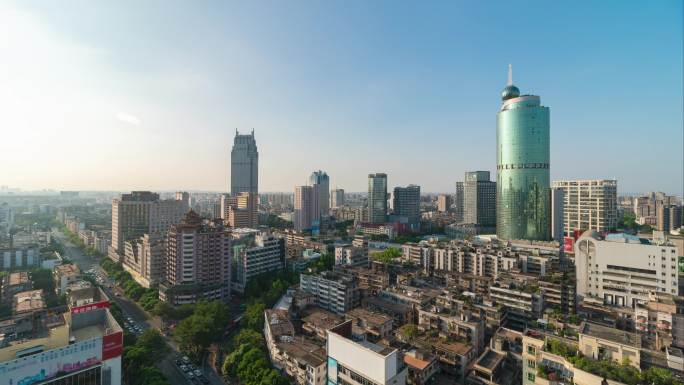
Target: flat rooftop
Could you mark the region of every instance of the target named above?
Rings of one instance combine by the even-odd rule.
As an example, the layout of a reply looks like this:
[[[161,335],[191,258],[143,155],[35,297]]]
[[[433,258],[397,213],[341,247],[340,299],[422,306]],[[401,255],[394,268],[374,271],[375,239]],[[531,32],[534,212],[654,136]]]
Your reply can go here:
[[[592,337],[602,339],[613,342],[638,348],[641,346],[641,341],[637,334],[624,331],[590,322],[585,322],[581,328],[579,333]]]
[[[371,311],[366,309],[360,308],[356,308],[347,312],[345,315],[347,319],[360,319],[370,324],[377,325],[382,325],[386,323],[391,322],[393,318],[381,313]]]
[[[59,265],[55,267],[55,273],[60,276],[65,275],[70,275],[79,274],[80,270],[76,264],[62,264],[64,265]]]
[[[8,284],[11,285],[16,285],[23,284],[29,282],[29,277],[27,272],[23,271],[24,272],[16,272],[12,273],[9,275]]]
[[[45,309],[45,305],[42,290],[31,290],[17,293],[13,297],[13,312],[18,314],[33,311]]]
[[[343,318],[333,313],[317,308],[310,308],[305,311],[303,315],[302,319],[305,323],[310,324],[317,328],[325,329],[326,330],[338,325],[343,321]]]
[[[493,372],[500,363],[505,357],[505,355],[496,352],[488,348],[487,348],[486,352],[476,361],[476,365],[491,372]]]
[[[325,363],[327,355],[324,347],[308,339],[298,337],[291,342],[278,342],[276,345],[289,356],[300,362],[303,362],[312,366],[317,367]]]

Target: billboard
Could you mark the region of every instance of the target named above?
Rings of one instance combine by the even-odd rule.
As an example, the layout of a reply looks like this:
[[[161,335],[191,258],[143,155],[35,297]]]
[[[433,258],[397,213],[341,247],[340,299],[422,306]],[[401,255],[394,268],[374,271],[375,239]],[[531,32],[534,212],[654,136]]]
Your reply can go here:
[[[85,312],[97,309],[107,308],[111,307],[109,301],[101,301],[101,302],[85,304],[85,305],[74,307],[71,308],[71,312],[72,314],[76,314]]]
[[[15,385],[29,385],[49,380],[55,377],[94,366],[100,363],[102,359],[102,339],[96,338],[69,345],[9,361],[0,364],[0,377],[4,384]]]
[[[112,358],[117,357],[122,355],[123,347],[123,333],[121,331],[108,335],[104,335],[102,343],[102,361],[107,360]]]
[[[564,237],[563,250],[568,253],[574,253],[574,248],[575,238],[573,237]]]

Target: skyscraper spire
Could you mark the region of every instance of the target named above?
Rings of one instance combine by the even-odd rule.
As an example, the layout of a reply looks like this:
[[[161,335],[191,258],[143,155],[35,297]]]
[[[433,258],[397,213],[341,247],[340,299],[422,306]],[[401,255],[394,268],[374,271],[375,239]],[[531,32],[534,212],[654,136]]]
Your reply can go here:
[[[509,64],[508,75],[508,81],[507,85],[513,85],[512,74],[512,64]]]

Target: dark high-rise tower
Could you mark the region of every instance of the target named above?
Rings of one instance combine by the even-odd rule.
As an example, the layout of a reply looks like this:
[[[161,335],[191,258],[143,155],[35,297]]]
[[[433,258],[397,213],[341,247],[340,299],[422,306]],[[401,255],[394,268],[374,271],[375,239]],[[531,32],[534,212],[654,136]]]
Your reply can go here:
[[[512,72],[509,66],[509,81],[502,93],[502,105],[497,117],[497,234],[500,239],[550,240],[550,180],[549,173],[550,151],[550,127],[549,108],[541,105],[540,96],[528,95],[520,95],[519,89],[512,84]]]
[[[241,135],[236,131],[236,135],[234,139],[234,144],[231,153],[231,195],[236,196],[241,192],[247,192],[258,193],[258,152],[254,135],[254,131],[247,135]]]

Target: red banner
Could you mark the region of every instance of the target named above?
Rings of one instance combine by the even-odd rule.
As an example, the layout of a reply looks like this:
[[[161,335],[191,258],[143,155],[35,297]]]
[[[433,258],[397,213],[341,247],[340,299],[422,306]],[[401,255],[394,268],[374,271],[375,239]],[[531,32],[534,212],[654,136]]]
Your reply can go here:
[[[123,332],[117,332],[112,334],[103,336],[102,345],[102,361],[117,357],[122,355],[123,347]]]
[[[95,303],[91,303],[84,305],[71,308],[71,313],[73,314],[82,313],[93,310],[97,309],[108,308],[110,307],[110,302],[108,301],[102,301]]]
[[[564,252],[574,253],[574,245],[575,239],[572,237],[564,237]]]

